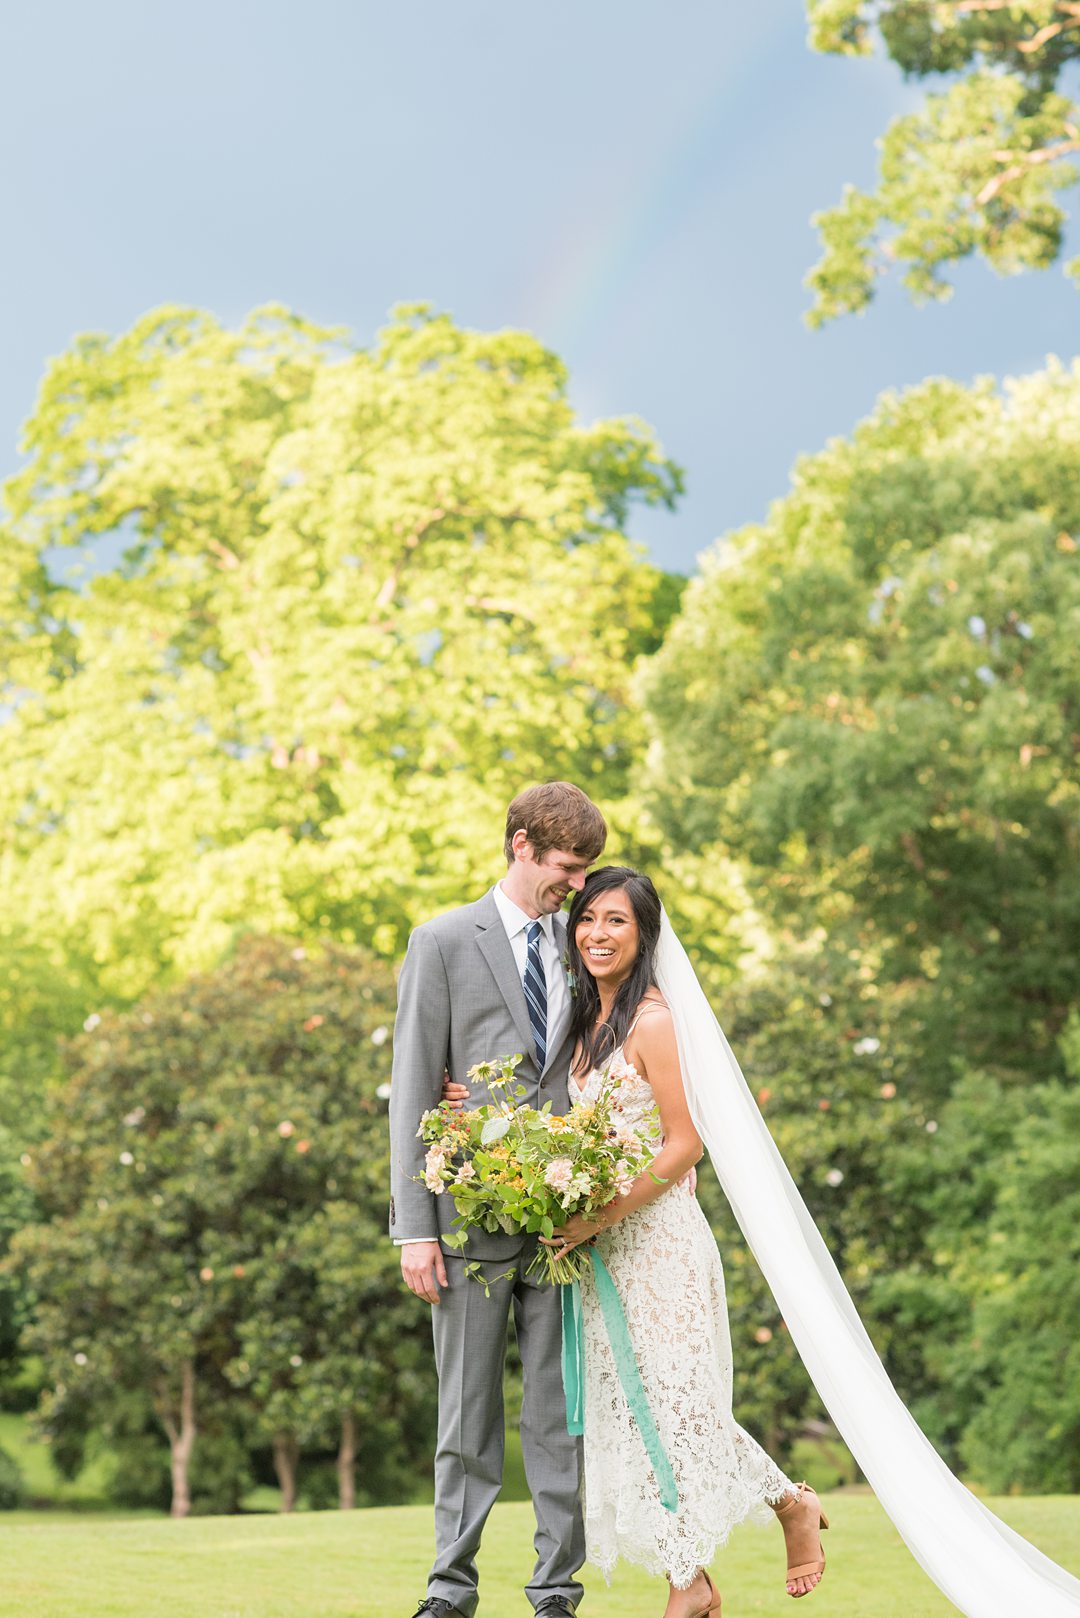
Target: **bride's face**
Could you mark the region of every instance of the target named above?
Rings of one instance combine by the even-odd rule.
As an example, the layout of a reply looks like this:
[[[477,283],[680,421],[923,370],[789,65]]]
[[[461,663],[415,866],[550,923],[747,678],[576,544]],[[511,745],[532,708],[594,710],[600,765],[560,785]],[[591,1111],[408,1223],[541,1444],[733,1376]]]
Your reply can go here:
[[[575,941],[585,967],[599,984],[611,988],[617,987],[632,971],[639,950],[639,929],[628,894],[622,889],[612,889],[598,894],[580,916],[575,931]]]

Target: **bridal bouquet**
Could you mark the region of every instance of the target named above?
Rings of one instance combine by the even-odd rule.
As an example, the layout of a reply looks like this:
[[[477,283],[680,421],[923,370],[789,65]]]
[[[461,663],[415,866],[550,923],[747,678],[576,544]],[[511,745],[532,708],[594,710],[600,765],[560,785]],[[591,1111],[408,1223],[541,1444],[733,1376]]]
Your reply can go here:
[[[527,1091],[514,1078],[521,1055],[484,1061],[469,1070],[468,1079],[483,1081],[503,1099],[471,1110],[455,1111],[446,1101],[423,1115],[417,1134],[428,1146],[423,1181],[436,1196],[449,1191],[457,1208],[456,1233],[442,1240],[463,1249],[470,1229],[511,1233],[522,1231],[552,1238],[557,1226],[579,1212],[587,1218],[630,1189],[638,1176],[648,1169],[653,1155],[648,1142],[619,1122],[606,1084],[595,1101],[575,1103],[566,1115],[552,1115],[549,1102],[540,1110],[518,1104]],[[558,1260],[542,1245],[529,1270],[543,1266],[550,1281],[560,1284],[578,1280],[587,1259],[575,1251]],[[467,1272],[480,1279],[480,1265],[471,1263]]]

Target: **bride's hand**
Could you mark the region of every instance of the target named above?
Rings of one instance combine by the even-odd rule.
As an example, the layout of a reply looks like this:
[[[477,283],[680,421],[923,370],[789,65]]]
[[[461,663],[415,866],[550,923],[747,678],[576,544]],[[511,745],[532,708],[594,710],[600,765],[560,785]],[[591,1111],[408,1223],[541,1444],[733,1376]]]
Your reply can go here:
[[[555,1250],[552,1254],[553,1258],[560,1259],[579,1245],[589,1241],[606,1227],[602,1221],[594,1219],[590,1221],[581,1215],[573,1215],[563,1226],[559,1227],[552,1238],[540,1238],[541,1243]]]
[[[453,1110],[461,1110],[471,1093],[469,1087],[452,1081],[448,1072],[444,1072],[440,1101],[448,1102]]]

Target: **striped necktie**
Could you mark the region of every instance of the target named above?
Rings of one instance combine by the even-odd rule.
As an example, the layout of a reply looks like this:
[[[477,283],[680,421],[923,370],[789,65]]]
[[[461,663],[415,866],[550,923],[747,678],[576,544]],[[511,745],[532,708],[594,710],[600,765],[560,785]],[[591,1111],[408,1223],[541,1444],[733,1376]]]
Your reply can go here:
[[[528,949],[523,983],[534,1041],[539,1071],[543,1071],[546,1059],[547,1037],[547,996],[545,975],[540,950],[542,929],[540,921],[534,920],[527,929]]]

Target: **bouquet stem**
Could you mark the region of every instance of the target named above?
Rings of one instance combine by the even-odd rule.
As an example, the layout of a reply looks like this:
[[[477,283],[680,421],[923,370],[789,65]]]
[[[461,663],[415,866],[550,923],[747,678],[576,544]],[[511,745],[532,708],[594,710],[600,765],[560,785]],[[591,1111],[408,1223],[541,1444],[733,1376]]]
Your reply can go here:
[[[580,1280],[587,1267],[587,1260],[585,1255],[574,1250],[560,1258],[555,1258],[551,1250],[540,1245],[534,1258],[527,1267],[526,1273],[531,1274],[541,1268],[545,1273],[545,1278],[551,1285],[565,1285]]]

